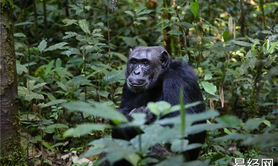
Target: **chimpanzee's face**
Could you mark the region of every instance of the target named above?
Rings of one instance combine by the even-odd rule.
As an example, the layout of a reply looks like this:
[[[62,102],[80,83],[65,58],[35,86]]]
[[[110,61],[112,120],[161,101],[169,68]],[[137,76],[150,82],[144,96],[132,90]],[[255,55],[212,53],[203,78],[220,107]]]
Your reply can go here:
[[[158,79],[160,74],[166,69],[163,66],[169,57],[168,53],[166,54],[162,51],[161,50],[154,47],[140,47],[130,52],[130,54],[126,71],[126,82],[129,89],[134,92],[137,93],[143,92],[153,87]],[[157,48],[161,48],[163,47],[159,47]]]

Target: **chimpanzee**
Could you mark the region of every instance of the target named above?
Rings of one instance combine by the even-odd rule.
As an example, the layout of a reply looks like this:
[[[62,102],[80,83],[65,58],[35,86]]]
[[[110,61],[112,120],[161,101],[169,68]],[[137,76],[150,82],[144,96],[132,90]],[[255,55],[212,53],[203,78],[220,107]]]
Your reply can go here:
[[[144,112],[147,118],[147,122],[151,123],[155,118],[153,114],[146,108],[147,102],[165,101],[173,105],[179,104],[179,96],[180,88],[183,87],[184,97],[184,103],[187,104],[203,100],[202,94],[195,75],[190,66],[179,60],[172,60],[168,52],[163,47],[159,46],[146,47],[140,46],[130,51],[125,76],[126,74],[126,81],[123,88],[122,99],[119,111],[121,112],[130,119],[130,115],[135,112]],[[138,131],[133,128],[117,128],[112,131],[112,137],[129,140],[136,136],[141,131]],[[189,136],[190,143],[203,143],[205,139],[205,132]],[[187,109],[187,113],[199,113],[205,111],[205,106],[203,103]],[[194,160],[198,157],[200,149],[196,149],[186,153],[187,160]],[[163,118],[177,116],[180,112],[174,112]]]

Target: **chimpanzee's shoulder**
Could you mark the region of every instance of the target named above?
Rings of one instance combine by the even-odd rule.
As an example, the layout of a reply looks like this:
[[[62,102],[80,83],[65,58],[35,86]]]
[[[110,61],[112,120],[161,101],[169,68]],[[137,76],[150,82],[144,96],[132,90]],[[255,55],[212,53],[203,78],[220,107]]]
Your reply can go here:
[[[184,62],[185,61],[179,60],[172,60],[171,65],[170,63],[170,67],[166,75],[166,77],[168,77],[172,78],[177,77],[183,79],[194,79],[195,81],[196,77],[194,71],[191,67],[191,66]]]

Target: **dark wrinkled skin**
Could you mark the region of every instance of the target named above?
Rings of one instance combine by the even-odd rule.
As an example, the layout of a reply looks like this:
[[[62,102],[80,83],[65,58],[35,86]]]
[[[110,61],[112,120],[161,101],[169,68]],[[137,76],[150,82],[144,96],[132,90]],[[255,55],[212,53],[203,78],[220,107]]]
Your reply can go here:
[[[161,75],[162,74],[166,71],[170,63],[171,59],[166,51],[161,47],[151,47],[150,49],[146,49],[146,47],[139,47],[132,51],[131,52],[128,61],[126,73],[126,84],[129,89],[130,90],[135,93],[138,93],[146,91],[153,88],[156,84],[157,86],[157,81]],[[144,83],[140,83],[141,80]],[[159,54],[161,56],[156,56]],[[132,80],[133,82],[129,81]]]
[[[138,47],[131,51],[128,61],[126,72],[126,81],[123,88],[122,98],[119,111],[124,114],[127,118],[131,120],[131,115],[134,113],[145,113],[146,117],[147,123],[151,123],[156,117],[146,108],[147,102],[165,101],[173,105],[179,104],[179,92],[181,87],[183,87],[184,95],[184,103],[187,104],[203,100],[202,94],[198,84],[196,76],[190,66],[182,62],[183,61],[172,60],[170,56],[164,48],[159,46],[155,46],[153,47]],[[143,132],[138,128],[127,127],[125,128],[116,128],[112,130],[112,137],[129,140]],[[205,132],[189,136],[190,143],[203,143],[205,139]],[[187,109],[188,114],[204,112],[206,106],[202,103],[194,107]],[[198,157],[200,149],[194,149],[184,154],[187,160],[194,160]],[[171,117],[179,115],[179,112],[175,112],[163,118]],[[124,159],[114,164],[115,165],[123,165]]]

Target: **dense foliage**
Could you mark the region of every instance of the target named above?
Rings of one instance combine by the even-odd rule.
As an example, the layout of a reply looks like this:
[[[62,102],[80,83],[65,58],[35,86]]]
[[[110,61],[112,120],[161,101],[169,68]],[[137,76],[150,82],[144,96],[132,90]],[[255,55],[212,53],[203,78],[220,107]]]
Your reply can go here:
[[[17,62],[19,103],[22,143],[28,155],[28,161],[30,165],[43,163],[47,165],[65,165],[72,162],[76,165],[80,165],[81,160],[75,160],[75,156],[85,156],[96,164],[105,158],[99,158],[99,153],[106,152],[106,158],[111,162],[124,158],[134,165],[149,165],[153,163],[159,165],[183,165],[181,152],[202,146],[200,161],[191,162],[192,165],[228,165],[233,163],[235,158],[272,158],[278,162],[278,48],[278,2],[274,0],[205,0],[117,0],[59,0],[14,0],[15,30],[15,43]],[[164,45],[173,57],[182,59],[187,62],[194,68],[204,95],[208,111],[199,116],[189,115],[163,120],[158,120],[149,125],[144,125],[144,116],[140,114],[134,116],[134,120],[124,125],[139,126],[145,132],[130,141],[111,139],[109,119],[117,124],[128,120],[115,109],[119,105],[124,78],[124,70],[129,49],[140,45]],[[165,114],[178,109],[183,113],[188,106],[181,105],[171,106],[165,102],[147,104],[151,111],[157,115]],[[209,131],[205,145],[190,144],[182,137],[205,130]],[[150,157],[150,147],[159,143],[164,145],[171,143],[170,150],[159,158]],[[191,125],[197,120],[207,120],[207,124]],[[174,127],[162,127],[161,124],[173,122]]]

